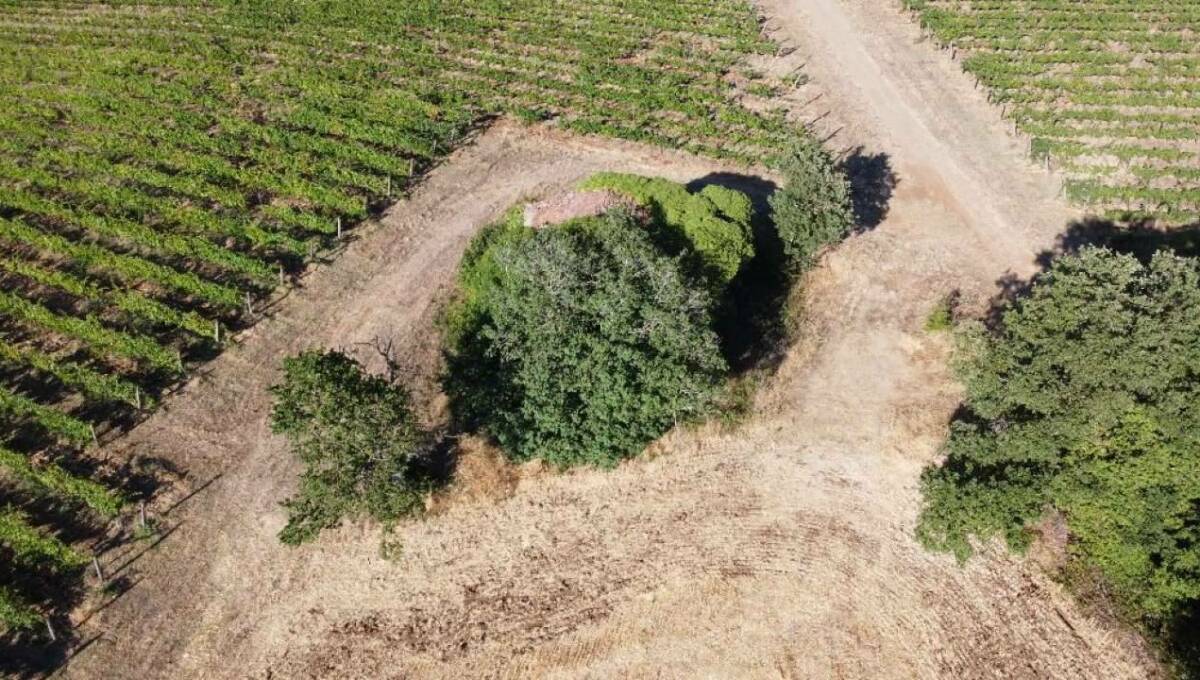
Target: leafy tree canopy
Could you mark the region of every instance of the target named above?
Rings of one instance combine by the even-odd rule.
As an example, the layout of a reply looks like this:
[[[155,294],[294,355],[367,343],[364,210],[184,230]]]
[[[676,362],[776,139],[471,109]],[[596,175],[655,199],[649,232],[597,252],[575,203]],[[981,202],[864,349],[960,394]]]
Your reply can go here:
[[[392,520],[419,507],[422,495],[411,479],[410,464],[421,449],[423,438],[413,415],[407,391],[379,377],[366,374],[359,362],[339,351],[308,351],[284,360],[284,380],[271,388],[275,401],[271,420],[273,432],[287,436],[295,455],[306,465],[297,495],[284,503],[290,517],[279,538],[290,545],[312,540],[323,528],[334,527],[346,516],[364,513],[381,520]]]
[[[838,242],[850,232],[854,224],[850,185],[847,178],[824,148],[814,139],[804,136],[797,139],[779,161],[778,168],[784,179],[783,187],[769,198],[773,218],[785,254],[793,269],[800,270],[809,267],[823,247]]]
[[[1019,549],[1030,540],[1026,527],[1049,507],[1064,513],[1070,531],[1072,563],[1100,573],[1127,610],[1155,626],[1173,627],[1200,601],[1200,268],[1195,260],[1160,253],[1148,264],[1098,248],[1058,260],[1004,315],[995,333],[976,325],[963,331],[959,367],[968,392],[963,412],[953,421],[944,464],[928,470],[922,482],[926,503],[917,533],[927,545],[966,557],[972,550],[967,537],[1002,537]]]
[[[712,299],[706,287],[687,274],[680,258],[664,254],[653,241],[648,224],[626,211],[618,210],[601,217],[578,220],[535,231],[513,220],[484,229],[467,250],[459,276],[460,296],[447,312],[447,367],[444,384],[461,425],[490,433],[514,459],[542,458],[561,467],[577,464],[609,465],[637,452],[674,423],[704,414],[727,369],[712,327]]]

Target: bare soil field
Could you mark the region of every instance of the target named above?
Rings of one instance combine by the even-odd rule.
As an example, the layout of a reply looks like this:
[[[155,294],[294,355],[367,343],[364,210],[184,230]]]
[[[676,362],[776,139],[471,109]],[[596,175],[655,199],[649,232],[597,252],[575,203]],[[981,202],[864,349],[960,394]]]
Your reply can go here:
[[[690,180],[736,169],[681,155],[499,123],[453,157],[329,267],[323,267],[156,415],[115,445],[124,453],[165,459],[188,474],[155,511],[167,536],[153,550],[106,555],[107,571],[129,578],[133,588],[82,624],[88,643],[61,673],[72,678],[545,677],[1137,678],[1158,674],[1136,637],[1084,612],[1032,562],[991,550],[960,568],[951,557],[927,554],[913,539],[920,469],[932,459],[960,394],[945,366],[947,343],[921,329],[937,299],[956,287],[976,309],[997,293],[997,280],[1035,272],[1035,258],[1075,216],[1057,197],[1056,179],[1030,168],[1001,120],[947,56],[918,42],[918,32],[893,4],[853,0],[762,1],[771,31],[797,50],[762,66],[785,74],[803,64],[812,81],[793,96],[796,110],[832,135],[830,144],[889,166],[899,180],[882,221],[827,256],[805,286],[804,342],[793,348],[760,398],[759,415],[738,430],[673,432],[644,456],[609,472],[548,473],[532,467],[509,469],[475,449],[461,462],[462,484],[425,519],[401,525],[391,537],[399,547],[385,558],[378,528],[351,525],[296,550],[275,539],[297,470],[281,441],[269,434],[267,387],[284,355],[309,346],[354,346],[380,336],[394,337],[417,375],[428,377],[436,351],[432,320],[470,234],[516,201],[567,186],[598,170],[619,170]]]

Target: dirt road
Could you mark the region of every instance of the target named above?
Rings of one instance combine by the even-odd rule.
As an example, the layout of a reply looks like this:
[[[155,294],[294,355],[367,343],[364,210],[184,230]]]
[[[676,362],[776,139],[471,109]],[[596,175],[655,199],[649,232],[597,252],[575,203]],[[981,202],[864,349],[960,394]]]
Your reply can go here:
[[[517,199],[606,168],[692,179],[722,169],[697,159],[611,143],[528,133],[502,125],[460,152],[331,267],[319,270],[203,378],[120,444],[122,448],[175,461],[193,473],[192,486],[222,475],[165,517],[178,530],[130,567],[140,579],[132,590],[86,623],[84,632],[103,634],[65,669],[67,677],[628,677],[962,678],[967,677],[1144,677],[1153,671],[1130,636],[1086,616],[1034,566],[996,552],[959,567],[948,557],[927,554],[912,540],[920,468],[931,459],[959,394],[945,369],[945,342],[920,330],[924,315],[952,287],[986,300],[1006,271],[1024,275],[1074,214],[1057,200],[1054,180],[1031,169],[1003,124],[946,56],[919,42],[916,30],[890,4],[852,0],[763,0],[775,36],[799,49],[767,67],[786,73],[803,63],[812,81],[792,97],[801,115],[821,119],[833,145],[885,155],[900,180],[883,221],[828,256],[807,286],[809,341],[793,349],[761,401],[762,415],[736,433],[673,433],[649,456],[612,471],[533,476],[516,483],[505,499],[461,503],[400,529],[401,553],[384,560],[376,530],[350,526],[300,550],[285,549],[274,539],[296,470],[267,427],[265,394],[280,356],[305,346],[352,344],[390,333],[416,357],[428,355],[428,321],[469,234]]]

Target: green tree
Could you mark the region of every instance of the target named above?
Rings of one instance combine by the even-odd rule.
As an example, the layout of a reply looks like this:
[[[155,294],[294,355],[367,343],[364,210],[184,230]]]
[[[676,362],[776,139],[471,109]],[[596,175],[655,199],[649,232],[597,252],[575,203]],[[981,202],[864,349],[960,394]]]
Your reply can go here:
[[[408,392],[380,377],[366,374],[359,362],[339,351],[308,351],[284,360],[284,380],[270,389],[276,399],[271,420],[273,432],[287,436],[294,454],[305,464],[298,493],[284,504],[288,511],[288,522],[280,534],[281,541],[295,545],[312,539],[324,528],[336,526],[342,519],[362,512],[382,521],[393,520],[422,506],[422,489],[414,480],[412,464],[421,451],[424,439],[413,414]]]
[[[968,538],[1002,537],[1019,550],[1029,542],[1028,525],[1050,507],[1064,514],[1070,531],[1072,564],[1101,575],[1127,612],[1169,635],[1200,601],[1200,371],[1200,267],[1195,260],[1160,252],[1147,266],[1133,258],[1098,248],[1058,260],[1004,315],[995,333],[976,325],[962,332],[959,368],[967,389],[965,408],[952,424],[945,463],[927,470],[922,483],[925,501],[917,535],[926,545],[967,557],[973,550]]]
[[[815,139],[805,136],[797,140],[778,162],[778,169],[783,177],[784,185],[769,198],[773,220],[787,260],[794,270],[801,270],[811,266],[822,247],[835,243],[845,237],[853,229],[854,221],[849,182],[827,151]]]
[[[578,464],[608,465],[637,452],[672,425],[704,414],[727,369],[712,324],[712,300],[704,282],[689,277],[679,258],[662,254],[653,241],[646,224],[624,210],[603,215],[533,232],[511,222],[484,231],[469,250],[460,273],[461,296],[446,315],[450,323],[444,384],[460,425],[488,432],[515,459],[542,458],[561,467]]]

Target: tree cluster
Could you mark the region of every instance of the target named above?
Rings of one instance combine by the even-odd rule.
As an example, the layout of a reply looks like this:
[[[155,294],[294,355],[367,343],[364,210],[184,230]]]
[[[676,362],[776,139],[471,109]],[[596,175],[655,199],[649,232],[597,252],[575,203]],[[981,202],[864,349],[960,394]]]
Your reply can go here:
[[[927,545],[965,557],[972,552],[972,539],[1004,538],[1013,547],[1022,548],[1030,542],[1030,525],[1049,510],[1063,514],[1070,531],[1069,553],[1074,571],[1098,573],[1127,613],[1170,635],[1194,615],[1200,596],[1200,267],[1195,260],[1160,252],[1147,265],[1130,256],[1094,248],[1058,260],[1004,315],[994,332],[976,324],[961,330],[959,368],[968,392],[963,408],[952,424],[944,463],[927,470],[923,480],[925,505],[917,534]]]

